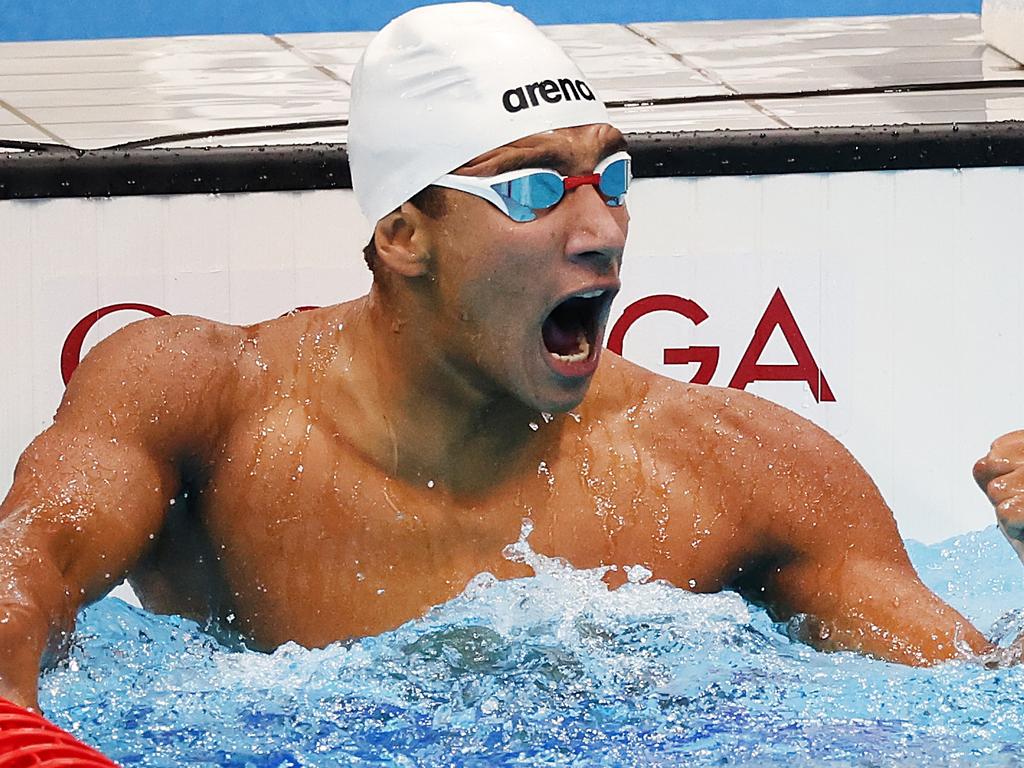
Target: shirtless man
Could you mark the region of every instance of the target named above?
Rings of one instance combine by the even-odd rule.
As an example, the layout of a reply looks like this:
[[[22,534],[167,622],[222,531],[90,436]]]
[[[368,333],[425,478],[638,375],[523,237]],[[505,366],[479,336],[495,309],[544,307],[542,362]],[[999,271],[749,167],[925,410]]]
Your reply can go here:
[[[386,27],[368,48],[354,83],[350,150],[356,196],[376,228],[366,255],[375,273],[371,293],[358,300],[244,328],[188,317],[155,318],[129,326],[98,345],[77,370],[52,425],[26,449],[0,512],[0,695],[34,706],[40,662],[68,636],[79,607],[102,596],[127,575],[146,607],[218,624],[230,614],[251,647],[270,649],[289,640],[311,647],[392,629],[458,594],[474,575],[487,570],[504,579],[529,575],[529,569],[502,556],[526,517],[533,521],[532,548],[581,568],[642,563],[658,578],[697,592],[735,589],[783,619],[804,613],[807,641],[824,650],[852,649],[909,665],[994,653],[980,632],[923,586],[912,568],[889,510],[871,480],[837,441],[795,414],[743,392],[671,382],[600,349],[627,233],[625,143],[580,73],[558,48],[515,12],[482,3],[413,10]],[[520,169],[553,169],[556,174],[522,176]]]

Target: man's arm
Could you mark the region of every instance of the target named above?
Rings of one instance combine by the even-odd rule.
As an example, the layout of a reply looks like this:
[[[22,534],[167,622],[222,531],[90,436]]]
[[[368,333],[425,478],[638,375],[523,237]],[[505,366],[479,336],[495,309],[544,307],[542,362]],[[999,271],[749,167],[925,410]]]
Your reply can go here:
[[[76,420],[69,419],[69,425],[53,426],[31,444],[19,463],[13,488],[0,508],[0,640],[0,694],[19,704],[34,706],[40,659],[57,651],[66,635],[73,629],[76,612],[84,604],[100,597],[121,580],[159,530],[168,499],[173,495],[175,479],[170,467],[136,439],[93,431],[76,434]]]
[[[994,647],[970,622],[928,589],[914,571],[889,508],[867,474],[839,442],[811,423],[777,406],[765,405],[759,418],[762,447],[756,461],[773,467],[773,475],[760,483],[749,502],[762,523],[767,555],[756,579],[747,578],[741,588],[751,599],[767,605],[778,620],[795,619],[799,638],[822,650],[854,650],[894,662],[919,666],[953,659],[992,654]]]
[[[191,449],[187,435],[201,435],[210,425],[196,420],[196,402],[215,406],[216,355],[209,328],[190,318],[163,318],[131,325],[96,347],[75,373],[51,427],[34,440],[19,460],[10,492],[0,506],[0,695],[23,705],[34,706],[41,659],[56,651],[73,628],[76,611],[83,605],[104,595],[138,560],[161,529],[169,500],[178,492],[178,462]]]

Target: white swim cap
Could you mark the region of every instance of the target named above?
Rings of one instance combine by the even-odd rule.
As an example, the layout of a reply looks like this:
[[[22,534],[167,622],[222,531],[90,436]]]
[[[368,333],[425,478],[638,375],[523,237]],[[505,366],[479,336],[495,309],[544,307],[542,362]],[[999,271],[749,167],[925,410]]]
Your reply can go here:
[[[529,20],[511,8],[483,2],[463,2],[420,7],[395,18],[373,38],[356,67],[352,83],[348,149],[354,192],[364,214],[373,224],[442,176],[485,152],[524,137],[553,129],[608,122],[606,109],[573,61]]]

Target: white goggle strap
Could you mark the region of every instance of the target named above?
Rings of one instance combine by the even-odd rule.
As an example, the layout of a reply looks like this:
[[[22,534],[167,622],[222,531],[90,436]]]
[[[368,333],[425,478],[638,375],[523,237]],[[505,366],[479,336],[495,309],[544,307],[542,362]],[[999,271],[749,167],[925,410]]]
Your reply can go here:
[[[468,193],[484,199],[494,205],[506,215],[510,213],[505,202],[491,187],[487,179],[482,180],[471,177],[452,174],[448,174],[433,182],[433,186],[438,186]]]
[[[446,174],[435,181],[432,185],[453,189],[475,195],[492,203],[507,215],[511,215],[504,200],[495,191],[492,186],[540,173],[558,176],[553,170],[535,168],[533,169],[518,169],[494,176],[478,177],[453,174]]]

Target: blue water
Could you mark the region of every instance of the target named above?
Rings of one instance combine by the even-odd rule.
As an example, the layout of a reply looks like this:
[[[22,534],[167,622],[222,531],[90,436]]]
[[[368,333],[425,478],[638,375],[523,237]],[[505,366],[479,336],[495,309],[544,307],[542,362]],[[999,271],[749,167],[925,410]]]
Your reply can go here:
[[[149,615],[109,598],[85,611],[70,659],[41,682],[41,706],[58,723],[128,766],[645,766],[1011,766],[1024,761],[1024,668],[989,670],[967,662],[915,670],[846,653],[822,654],[790,641],[784,631],[732,593],[699,596],[659,583],[644,583],[642,570],[632,571],[634,582],[609,592],[597,571],[579,571],[519,549],[539,575],[504,583],[480,575],[460,597],[386,635],[312,651],[289,644],[271,655],[221,648],[190,621]],[[912,557],[926,582],[990,633],[1007,641],[1024,626],[1022,566],[994,528],[928,547],[910,543]]]
[[[378,0],[372,3],[349,0],[221,0],[184,2],[180,0],[92,0],[88,2],[69,2],[65,0],[0,0],[0,41],[126,37],[161,35],[237,33],[272,33],[378,29],[391,18],[425,2],[414,0]],[[625,3],[620,0],[505,0],[538,23],[567,23],[793,17],[917,13],[980,12],[981,0],[649,0]]]

